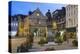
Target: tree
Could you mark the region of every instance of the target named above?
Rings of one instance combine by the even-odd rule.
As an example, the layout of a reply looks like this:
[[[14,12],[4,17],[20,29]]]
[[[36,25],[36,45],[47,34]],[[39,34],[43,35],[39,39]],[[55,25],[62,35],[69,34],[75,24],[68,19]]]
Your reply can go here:
[[[55,42],[59,44],[61,44],[63,42],[60,35],[60,32],[57,32],[55,37],[56,41]]]

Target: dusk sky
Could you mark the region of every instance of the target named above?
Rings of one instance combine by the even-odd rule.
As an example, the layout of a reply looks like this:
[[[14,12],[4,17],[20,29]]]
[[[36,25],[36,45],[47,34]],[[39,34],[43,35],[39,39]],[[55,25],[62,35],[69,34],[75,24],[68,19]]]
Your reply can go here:
[[[49,3],[42,3],[30,2],[26,2],[16,1],[12,1],[11,10],[11,15],[20,14],[22,14],[27,15],[28,13],[28,11],[33,11],[38,8],[39,8],[42,13],[45,14],[48,10],[49,8],[51,12],[55,11],[57,9],[61,9],[61,7],[65,7],[67,5],[61,4]]]

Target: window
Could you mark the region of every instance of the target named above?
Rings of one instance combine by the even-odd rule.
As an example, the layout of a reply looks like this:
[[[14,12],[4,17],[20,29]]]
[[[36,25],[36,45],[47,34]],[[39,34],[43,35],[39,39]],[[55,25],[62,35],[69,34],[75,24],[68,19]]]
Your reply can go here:
[[[70,17],[70,12],[69,15]]]
[[[76,22],[75,21],[75,17],[74,20],[74,25]]]
[[[39,13],[37,13],[37,16],[39,16]]]
[[[41,24],[41,21],[39,21],[39,24]]]
[[[74,10],[74,16],[75,14],[75,8]]]

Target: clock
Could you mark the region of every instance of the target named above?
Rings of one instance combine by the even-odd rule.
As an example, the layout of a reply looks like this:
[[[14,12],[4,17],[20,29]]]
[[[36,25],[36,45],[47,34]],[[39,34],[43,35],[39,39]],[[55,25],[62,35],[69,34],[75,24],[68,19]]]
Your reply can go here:
[[[37,13],[37,16],[39,16],[39,13]]]

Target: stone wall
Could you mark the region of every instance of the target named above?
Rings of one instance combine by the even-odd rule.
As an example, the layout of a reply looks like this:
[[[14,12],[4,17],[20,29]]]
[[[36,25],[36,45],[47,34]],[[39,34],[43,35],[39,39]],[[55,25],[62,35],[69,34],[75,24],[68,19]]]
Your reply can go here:
[[[11,41],[11,46],[12,52],[16,52],[17,50],[18,45],[19,46],[26,41],[26,37],[22,37],[20,38],[12,38]]]

